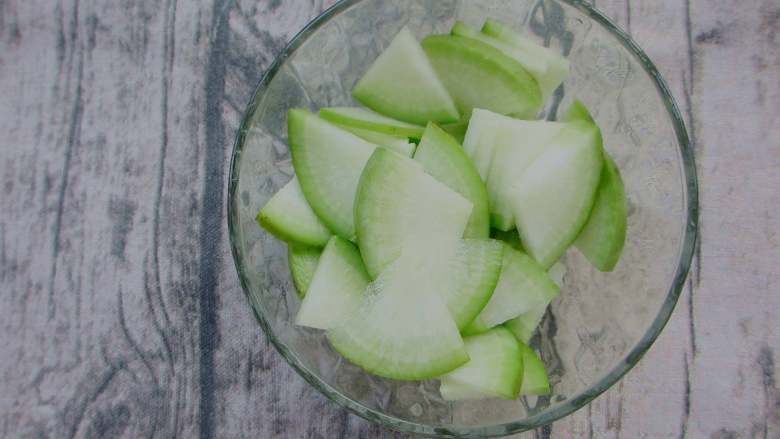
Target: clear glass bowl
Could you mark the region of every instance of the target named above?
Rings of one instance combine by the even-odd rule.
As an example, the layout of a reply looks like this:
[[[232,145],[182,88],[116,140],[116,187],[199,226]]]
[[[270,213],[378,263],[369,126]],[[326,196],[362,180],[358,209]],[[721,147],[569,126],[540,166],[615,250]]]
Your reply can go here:
[[[241,282],[263,330],[283,356],[300,375],[329,398],[365,418],[394,429],[432,436],[492,437],[522,431],[550,423],[578,409],[618,381],[639,360],[658,335],[671,314],[688,272],[697,230],[697,188],[693,156],[682,119],[665,82],[642,50],[623,32],[592,7],[582,1],[486,0],[348,0],[338,3],[306,26],[288,45],[264,75],[246,111],[234,147],[229,186],[228,217],[233,254]],[[254,219],[261,206],[294,175],[287,144],[286,111],[293,107],[317,108],[338,105],[354,105],[349,93],[354,83],[404,24],[420,37],[430,33],[446,33],[457,18],[477,27],[487,17],[500,19],[545,45],[564,53],[571,61],[571,76],[548,103],[544,116],[551,119],[576,98],[590,107],[602,129],[606,146],[623,172],[629,204],[628,237],[622,258],[614,273],[599,273],[574,249],[563,258],[567,269],[560,297],[554,301],[532,343],[549,367],[552,395],[511,401],[488,400],[451,403],[441,400],[435,382],[398,382],[375,377],[361,371],[332,350],[322,333],[297,326],[292,322],[299,305],[288,271],[286,245],[259,228]]]

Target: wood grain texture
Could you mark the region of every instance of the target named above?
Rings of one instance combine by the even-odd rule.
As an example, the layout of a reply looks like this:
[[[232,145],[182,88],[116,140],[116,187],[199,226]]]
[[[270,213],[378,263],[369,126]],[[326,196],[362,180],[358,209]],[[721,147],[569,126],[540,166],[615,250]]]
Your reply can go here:
[[[0,437],[148,437],[405,438],[348,414],[310,388],[278,355],[259,330],[239,286],[229,252],[224,215],[227,163],[240,114],[260,75],[295,32],[333,1],[196,1],[0,0],[0,180],[0,322],[4,355],[0,356]],[[748,7],[711,0],[655,2],[631,0],[596,0],[596,6],[631,33],[661,69],[686,117],[697,154],[701,201],[701,242],[688,283],[669,324],[648,354],[620,383],[586,407],[547,428],[515,436],[519,438],[700,438],[780,438],[780,295],[780,210],[780,40],[780,5],[774,0],[760,0]]]

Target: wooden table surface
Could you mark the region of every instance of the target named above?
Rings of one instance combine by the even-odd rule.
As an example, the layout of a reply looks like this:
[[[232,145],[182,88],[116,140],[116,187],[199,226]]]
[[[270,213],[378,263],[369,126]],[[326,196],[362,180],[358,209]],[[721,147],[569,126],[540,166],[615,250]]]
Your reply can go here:
[[[239,117],[258,78],[286,42],[307,22],[330,4],[321,0],[153,1],[112,2],[93,0],[0,0],[0,326],[0,437],[75,437],[364,438],[407,437],[378,427],[347,413],[309,387],[265,340],[239,287],[229,250],[224,212],[228,160]],[[739,3],[722,0],[597,0],[595,5],[629,31],[661,69],[686,117],[696,153],[701,199],[700,244],[687,285],[668,326],[638,367],[593,403],[549,427],[516,437],[561,438],[780,438],[780,162],[780,1],[768,0]]]

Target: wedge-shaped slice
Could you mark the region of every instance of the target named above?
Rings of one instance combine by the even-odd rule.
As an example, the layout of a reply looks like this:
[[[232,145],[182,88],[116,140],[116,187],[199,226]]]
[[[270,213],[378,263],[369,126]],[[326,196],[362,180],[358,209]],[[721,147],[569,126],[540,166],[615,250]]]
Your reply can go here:
[[[444,281],[447,287],[441,290],[443,296],[459,330],[463,330],[482,310],[488,302],[496,287],[501,271],[504,250],[504,246],[501,242],[490,239],[465,239],[460,242],[450,271],[445,277]],[[440,254],[435,257],[446,257]]]
[[[416,148],[415,144],[409,141],[407,137],[399,137],[361,128],[357,128],[345,125],[335,124],[339,127],[354,134],[359,137],[371,143],[388,148],[389,149],[407,157],[412,157],[413,154]]]
[[[288,263],[291,271],[293,283],[298,295],[301,300],[305,295],[308,289],[317,266],[322,250],[319,248],[290,244],[288,247]]]
[[[600,133],[594,125],[579,121],[570,123],[552,140],[550,146],[527,169],[515,186],[511,199],[517,227],[524,247],[543,267],[548,268],[557,261],[577,236],[587,220],[593,204],[603,164],[603,158]]]
[[[354,107],[331,107],[320,109],[319,114],[321,118],[336,124],[369,130],[389,135],[415,138],[419,139],[424,131],[424,125],[417,125],[394,119],[364,108]]]
[[[363,167],[377,146],[321,119],[308,111],[300,109],[291,109],[288,114],[288,133],[293,163],[302,191],[314,212],[334,232],[345,239],[353,240],[355,236],[353,208],[357,186]]]
[[[533,77],[515,60],[490,45],[474,39],[448,35],[432,35],[423,40],[422,45],[433,65],[464,117],[469,117],[473,108],[482,108],[503,114],[521,117],[534,116],[540,109],[542,102],[540,89]]]
[[[384,377],[402,380],[418,380],[432,378],[451,371],[467,362],[469,358],[462,339],[442,297],[437,291],[436,276],[431,277],[429,271],[431,257],[418,257],[400,258],[386,270],[368,288],[366,298],[356,311],[340,325],[328,331],[328,337],[334,348],[351,362],[374,374]],[[416,255],[413,250],[408,254]]]
[[[620,258],[625,243],[627,224],[627,210],[625,190],[620,172],[613,159],[604,151],[604,163],[594,205],[589,218],[576,240],[575,245],[598,270],[605,271],[612,271]],[[566,120],[581,120],[593,122],[593,118],[585,106],[580,101],[575,101],[569,109],[566,116]]]
[[[605,157],[604,168],[603,168],[594,206],[589,218],[576,240],[575,245],[599,271],[612,271],[618,263],[625,243],[627,224],[627,210],[624,186],[619,170],[609,155]]]
[[[522,382],[519,395],[546,395],[550,393],[550,388],[548,374],[544,364],[533,350],[525,344],[519,343],[523,363]],[[442,379],[442,384],[440,389],[443,399],[451,401],[481,399],[492,397],[470,385],[459,382],[449,379]]]
[[[332,234],[328,228],[318,217],[312,209],[303,194],[297,178],[294,178],[289,182],[272,197],[260,211],[256,219],[259,224],[269,232],[278,238],[287,242],[296,243],[311,246],[321,247],[325,245]]]
[[[550,294],[547,301],[539,304],[517,317],[505,323],[505,326],[512,331],[517,338],[524,343],[528,343],[533,336],[536,330],[543,318],[551,301],[559,294],[555,294]],[[548,275],[558,287],[560,289],[562,287],[563,279],[566,269],[564,265],[559,262],[551,267],[548,271]]]
[[[504,251],[502,270],[495,289],[488,303],[480,313],[463,332],[467,334],[473,334],[480,333],[503,323],[539,306],[545,305],[559,293],[559,289],[553,282],[542,267],[529,256],[519,251],[507,247]]]
[[[504,231],[511,230],[515,225],[512,203],[512,195],[515,190],[515,185],[520,181],[522,176],[535,160],[550,146],[550,142],[563,128],[564,124],[556,122],[538,121],[526,121],[508,118],[504,116],[496,115],[497,123],[493,157],[489,174],[486,184],[489,202],[491,226]]]
[[[366,165],[360,180],[355,203],[355,222],[359,247],[369,274],[374,278],[400,255],[404,247],[417,242],[436,242],[437,236],[458,239],[462,236],[472,209],[471,203],[459,194],[425,173],[419,163],[383,148],[378,148]]]
[[[506,25],[492,19],[487,19],[484,24],[481,32],[496,39],[512,46],[517,50],[523,52],[528,56],[545,63],[546,65],[545,73],[537,79],[544,95],[549,96],[569,75],[570,68],[569,61],[560,54],[549,48],[539,45],[511,29]]]
[[[382,52],[362,78],[355,86],[352,93],[354,98],[373,110],[394,118],[408,122],[422,124],[432,121],[443,123],[458,121],[460,115],[452,99],[437,75],[415,37],[407,28],[403,28],[386,49]]]
[[[499,127],[502,121],[501,116],[491,111],[477,108],[475,108],[472,113],[464,139],[463,144],[464,151],[472,160],[479,174],[483,181],[487,181],[491,167]]]
[[[547,370],[544,364],[535,352],[528,346],[524,343],[520,341],[519,345],[523,360],[523,375],[520,395],[546,395],[550,393],[550,388],[548,374]]]
[[[548,72],[548,63],[537,54],[524,48],[507,43],[475,29],[458,20],[451,30],[451,34],[478,40],[490,45],[520,63],[536,81],[539,86],[542,96],[543,101],[547,99],[561,83],[561,79],[554,74]]]
[[[463,149],[454,138],[432,123],[427,126],[422,139],[415,152],[414,160],[420,163],[428,174],[469,200],[473,206],[470,218],[463,236],[467,238],[487,238],[489,234],[489,221],[487,193],[484,185],[472,162],[466,155]]]
[[[462,392],[450,392],[448,386],[455,384],[469,388],[476,392],[479,397],[498,397],[508,399],[516,399],[521,388],[523,369],[523,358],[518,341],[508,330],[502,327],[498,327],[486,333],[464,338],[466,350],[470,359],[465,365],[442,377],[440,391],[444,399],[452,400],[459,396],[464,396]]]
[[[348,316],[352,314],[360,303],[366,288],[370,280],[363,265],[358,249],[352,243],[334,235],[323,251],[309,287],[296,317],[296,324],[321,329],[328,329],[342,322]]]

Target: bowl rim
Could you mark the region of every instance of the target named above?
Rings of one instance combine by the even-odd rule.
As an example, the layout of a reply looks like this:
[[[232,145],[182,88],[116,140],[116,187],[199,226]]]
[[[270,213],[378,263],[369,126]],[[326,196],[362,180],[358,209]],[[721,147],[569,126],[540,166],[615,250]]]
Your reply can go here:
[[[251,294],[238,238],[239,202],[238,186],[239,172],[238,166],[248,130],[259,103],[258,99],[288,57],[325,23],[346,9],[365,0],[340,0],[305,25],[289,42],[261,77],[243,114],[232,149],[228,186],[227,209],[228,230],[232,255],[242,288],[266,337],[287,362],[305,380],[329,399],[365,419],[398,431],[432,437],[451,437],[482,438],[503,436],[545,426],[583,407],[613,385],[635,366],[657,338],[669,319],[685,284],[698,238],[698,187],[694,155],[684,121],[669,87],[652,61],[629,35],[593,6],[583,0],[555,0],[574,7],[602,26],[612,35],[633,55],[653,81],[673,124],[679,147],[684,181],[687,218],[677,267],[666,297],[652,323],[640,340],[614,368],[584,391],[547,410],[522,420],[479,427],[448,427],[417,423],[398,418],[368,407],[344,395],[310,371],[298,359],[295,353],[276,337]]]

